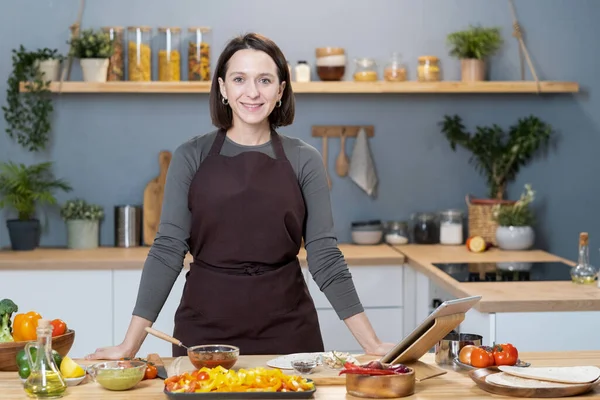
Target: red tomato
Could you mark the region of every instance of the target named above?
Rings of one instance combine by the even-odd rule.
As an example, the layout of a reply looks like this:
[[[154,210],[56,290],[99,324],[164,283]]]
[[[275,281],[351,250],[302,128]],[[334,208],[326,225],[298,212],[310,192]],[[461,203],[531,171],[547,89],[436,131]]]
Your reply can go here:
[[[156,378],[157,374],[157,368],[153,365],[148,364],[146,370],[145,369],[145,374],[143,379],[152,379]]]
[[[516,364],[518,359],[518,351],[513,345],[509,343],[499,344],[494,346],[493,350],[493,354],[494,360],[496,365],[507,365],[511,366]]]
[[[486,368],[494,365],[494,359],[493,354],[487,351],[483,348],[477,348],[472,350],[471,357],[471,366],[478,368]]]
[[[53,326],[52,337],[53,337],[62,335],[66,333],[67,327],[66,323],[63,320],[59,319],[55,319],[51,321],[52,328]]]
[[[197,377],[197,380],[201,381],[208,380],[209,378],[209,374],[207,372],[203,371],[199,373]]]

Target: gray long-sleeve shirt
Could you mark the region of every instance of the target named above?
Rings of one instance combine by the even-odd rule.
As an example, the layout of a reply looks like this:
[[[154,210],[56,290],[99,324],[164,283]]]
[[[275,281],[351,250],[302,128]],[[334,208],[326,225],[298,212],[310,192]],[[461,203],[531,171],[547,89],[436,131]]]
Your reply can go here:
[[[209,152],[218,131],[195,137],[181,145],[175,150],[168,170],[164,193],[162,212],[157,235],[151,247],[143,269],[138,295],[133,314],[154,322],[161,310],[172,289],[173,285],[183,268],[183,261],[189,249],[189,241],[191,225],[191,213],[188,207],[188,193],[190,184],[200,165]],[[304,237],[309,272],[320,289],[328,299],[340,319],[344,319],[364,311],[355,289],[350,272],[343,256],[337,245],[331,209],[330,194],[325,171],[321,155],[316,149],[299,139],[280,135],[286,156],[291,164],[299,182],[307,210],[307,219]],[[226,138],[220,154],[226,156],[234,156],[246,151],[259,151],[275,159],[271,142],[256,146],[246,146],[238,144]]]

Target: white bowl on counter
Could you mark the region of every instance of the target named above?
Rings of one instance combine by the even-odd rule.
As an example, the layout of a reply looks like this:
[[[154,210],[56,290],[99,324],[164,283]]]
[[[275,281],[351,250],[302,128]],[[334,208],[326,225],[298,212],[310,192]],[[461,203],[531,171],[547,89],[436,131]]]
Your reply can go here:
[[[352,239],[355,244],[364,245],[373,245],[381,243],[383,236],[383,226],[380,220],[373,220],[371,221],[362,221],[352,222],[352,228],[351,235]]]

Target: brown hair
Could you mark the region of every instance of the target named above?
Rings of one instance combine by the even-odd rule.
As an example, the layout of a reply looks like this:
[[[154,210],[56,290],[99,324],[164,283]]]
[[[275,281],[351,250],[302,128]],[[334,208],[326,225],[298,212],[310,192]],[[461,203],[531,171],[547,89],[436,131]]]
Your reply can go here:
[[[218,78],[225,80],[228,63],[233,54],[240,50],[247,49],[252,49],[265,52],[272,58],[276,65],[280,83],[285,81],[286,83],[281,99],[281,106],[274,108],[268,118],[272,129],[293,124],[295,112],[295,102],[293,92],[289,81],[291,81],[286,59],[279,47],[273,41],[266,37],[256,33],[249,33],[244,35],[236,37],[229,42],[219,57],[213,79],[210,94],[210,112],[213,125],[218,128],[227,130],[232,127],[233,123],[232,111],[230,107],[222,103],[222,97],[220,90]]]

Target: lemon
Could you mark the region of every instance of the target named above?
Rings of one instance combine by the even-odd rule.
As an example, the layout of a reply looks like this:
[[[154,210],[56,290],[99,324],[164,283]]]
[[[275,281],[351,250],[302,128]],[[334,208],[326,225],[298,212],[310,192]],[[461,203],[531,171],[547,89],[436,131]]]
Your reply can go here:
[[[72,360],[69,356],[65,356],[60,366],[60,371],[64,378],[75,378],[80,377],[85,375],[85,372],[82,367]]]

